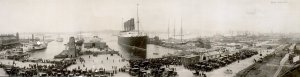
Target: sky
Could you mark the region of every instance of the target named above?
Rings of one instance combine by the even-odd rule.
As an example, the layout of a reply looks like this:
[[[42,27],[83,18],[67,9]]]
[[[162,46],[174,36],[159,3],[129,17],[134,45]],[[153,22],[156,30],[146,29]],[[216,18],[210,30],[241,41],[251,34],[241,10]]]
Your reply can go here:
[[[300,32],[300,0],[0,0],[0,32],[66,32],[89,31],[114,30],[122,30],[124,21],[137,17],[137,4],[139,4],[139,9],[140,29],[146,31],[167,31],[169,26],[170,30],[176,29],[178,32],[182,24],[183,31],[210,32],[246,31],[261,32]]]

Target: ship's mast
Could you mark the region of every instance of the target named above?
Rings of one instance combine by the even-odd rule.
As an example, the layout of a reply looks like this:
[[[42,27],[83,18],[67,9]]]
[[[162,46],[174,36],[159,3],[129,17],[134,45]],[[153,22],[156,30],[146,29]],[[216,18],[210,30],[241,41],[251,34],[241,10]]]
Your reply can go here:
[[[138,8],[139,4],[137,4],[137,22],[138,32],[138,36],[140,34],[139,29],[139,19]]]
[[[182,17],[181,19],[181,36],[180,34],[181,38],[181,43],[182,41],[182,35],[183,37],[182,32],[183,32],[182,25]]]
[[[174,21],[174,40],[176,36],[175,33],[176,33],[175,28],[175,18]]]
[[[170,31],[169,31],[170,19],[168,22],[168,38],[166,39],[169,39],[169,35]]]

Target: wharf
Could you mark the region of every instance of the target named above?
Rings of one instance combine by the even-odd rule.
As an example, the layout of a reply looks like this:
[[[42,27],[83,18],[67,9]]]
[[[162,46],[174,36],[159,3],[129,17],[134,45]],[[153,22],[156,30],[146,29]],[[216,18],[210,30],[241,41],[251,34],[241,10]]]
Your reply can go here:
[[[0,67],[0,77],[8,77],[9,76],[2,67],[1,69]]]
[[[75,75],[76,73],[76,76],[88,76],[92,74],[96,76],[96,70],[100,69],[104,69],[107,70],[103,72],[109,73],[111,74],[99,74],[102,75],[107,75],[105,76],[115,75],[113,74],[120,76],[124,74],[125,75],[129,75],[126,77],[130,77],[130,75],[123,72],[117,73],[118,70],[127,66],[129,66],[128,61],[124,59],[118,54],[112,54],[92,55],[87,55],[85,54],[73,59],[61,59],[63,60],[57,59],[53,59],[56,61],[46,60],[42,60],[42,62],[37,61],[33,62],[30,61],[32,60],[24,61],[19,61],[13,60],[1,59],[0,62],[2,66],[5,70],[3,70],[1,75],[6,76],[10,75],[14,76],[33,76],[29,74],[31,73],[27,73],[24,75],[22,73],[22,75],[17,72],[13,73],[5,73],[5,71],[8,68],[12,68],[20,69],[17,71],[23,72],[29,69],[33,69],[36,70],[41,69],[44,71],[40,71],[36,73],[46,73],[47,76],[58,76],[62,74],[64,75],[62,76]],[[85,71],[83,70],[87,70],[90,72],[85,73],[81,73]],[[35,68],[31,67],[34,66],[34,65],[39,66]],[[57,71],[59,70],[66,70],[64,71]],[[79,70],[80,71],[80,70],[82,71],[78,73]],[[56,72],[57,73],[52,73],[52,72]],[[77,73],[76,71],[73,70],[77,70]],[[43,67],[46,66],[48,67]],[[30,71],[33,72],[35,71]]]
[[[260,60],[263,62],[256,62],[245,69],[241,71],[236,74],[236,77],[273,77],[276,72],[278,73],[278,77],[279,76],[285,72],[290,70],[293,67],[291,63],[290,65],[289,62],[281,63],[284,65],[280,65],[281,60],[285,57],[285,53],[286,54],[289,52],[282,50],[288,46],[288,45],[284,44],[286,45],[282,45],[277,48],[274,52],[274,53],[271,54],[266,56]],[[277,72],[278,69],[282,70],[280,71],[282,72]],[[280,66],[282,66],[282,69],[280,69]]]
[[[111,49],[109,48],[106,49],[108,50],[96,51],[79,51],[81,52],[76,51],[77,56],[86,55],[95,55],[110,54],[119,54],[119,52]],[[59,54],[54,57],[55,58],[66,58],[71,57],[67,54],[74,54],[75,51],[63,50],[65,51],[63,51]]]
[[[12,60],[2,59],[0,59],[0,63],[4,65],[11,65],[16,64],[14,65],[22,68],[24,67],[28,68],[30,64],[31,65],[35,64],[44,65],[54,65],[50,63],[46,63],[32,62],[24,62]]]
[[[72,57],[74,56],[69,56],[69,54],[73,54],[74,52],[67,50],[63,50],[61,53],[53,57],[58,59],[59,58],[65,58]]]
[[[108,71],[112,71],[118,69],[128,66],[129,66],[129,65],[128,61],[127,61],[121,57],[117,55],[111,55],[105,54],[107,55],[100,55],[96,56],[90,55],[84,55],[79,57],[85,61],[76,60],[76,64],[70,66],[66,69],[70,70],[78,68],[84,69],[93,70],[97,69],[102,68]],[[113,67],[115,68],[112,68]]]

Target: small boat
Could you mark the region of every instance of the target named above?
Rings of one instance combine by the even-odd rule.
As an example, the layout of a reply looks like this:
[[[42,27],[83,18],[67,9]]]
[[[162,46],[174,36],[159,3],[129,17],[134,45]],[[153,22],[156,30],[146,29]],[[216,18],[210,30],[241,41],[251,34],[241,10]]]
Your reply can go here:
[[[57,38],[56,41],[59,42],[63,42],[63,38]]]

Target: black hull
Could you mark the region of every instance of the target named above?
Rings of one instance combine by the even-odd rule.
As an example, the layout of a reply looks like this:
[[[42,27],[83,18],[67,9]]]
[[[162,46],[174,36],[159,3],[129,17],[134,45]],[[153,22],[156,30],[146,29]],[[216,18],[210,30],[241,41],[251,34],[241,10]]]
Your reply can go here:
[[[130,59],[138,59],[140,58],[145,59],[146,57],[146,52],[147,46],[148,36],[144,36],[130,37],[120,37],[119,35],[118,40],[118,42],[120,46],[121,46],[123,50],[127,51],[130,55],[130,57],[129,55]]]
[[[33,52],[43,50],[47,49],[45,48],[47,47],[39,49],[34,49],[27,52]]]
[[[123,37],[119,36],[118,38],[118,42],[120,45],[124,45],[125,46],[134,48],[144,50],[142,49],[146,50],[147,49],[147,45],[148,37],[147,36],[143,36],[129,37]]]
[[[120,45],[122,52],[121,52],[123,57],[127,59],[132,59],[130,60],[135,59],[145,59],[147,57],[146,54],[147,53],[146,50],[134,49],[136,48],[129,47],[122,45]]]

